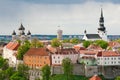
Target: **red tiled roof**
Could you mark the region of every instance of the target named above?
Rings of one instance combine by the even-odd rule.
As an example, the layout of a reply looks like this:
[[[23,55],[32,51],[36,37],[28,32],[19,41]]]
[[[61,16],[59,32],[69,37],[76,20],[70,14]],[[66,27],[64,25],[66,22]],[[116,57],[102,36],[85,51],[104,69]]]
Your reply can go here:
[[[20,45],[18,42],[10,42],[6,45],[6,49],[7,48],[11,50],[17,50]]]
[[[32,56],[36,55],[41,56],[48,56],[48,52],[47,52],[46,48],[31,48],[24,54],[29,56],[33,55]]]
[[[102,80],[99,76],[95,75],[88,80]]]
[[[108,43],[110,47],[119,46],[120,46],[120,43],[119,43],[115,41],[112,41]]]
[[[110,57],[116,56],[120,56],[120,54],[114,51],[105,51],[101,52],[98,52],[97,56]]]
[[[98,50],[103,50],[100,46],[93,44],[89,45],[90,46],[86,49]]]

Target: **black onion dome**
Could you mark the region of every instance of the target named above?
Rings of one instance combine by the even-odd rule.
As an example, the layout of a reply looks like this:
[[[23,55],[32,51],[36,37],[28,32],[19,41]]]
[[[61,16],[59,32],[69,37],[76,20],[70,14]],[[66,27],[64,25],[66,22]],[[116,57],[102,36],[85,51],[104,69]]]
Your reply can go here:
[[[16,35],[15,29],[12,34],[12,35]]]
[[[28,31],[27,35],[31,35],[31,33],[32,32]]]
[[[25,35],[24,31],[22,31],[21,35]]]
[[[21,23],[21,25],[19,29],[20,30],[25,30],[25,29]]]

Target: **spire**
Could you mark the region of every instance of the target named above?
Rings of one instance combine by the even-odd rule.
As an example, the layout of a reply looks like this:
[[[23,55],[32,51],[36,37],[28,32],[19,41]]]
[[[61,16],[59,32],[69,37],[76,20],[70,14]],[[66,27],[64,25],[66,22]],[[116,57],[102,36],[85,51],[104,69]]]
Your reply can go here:
[[[106,30],[105,25],[104,27],[104,22],[103,11],[101,7],[101,15],[99,20],[99,24],[100,28],[99,26],[98,31],[102,31],[105,32]]]
[[[15,29],[12,34],[12,35],[16,35]]]
[[[101,17],[103,17],[103,12],[101,7]]]

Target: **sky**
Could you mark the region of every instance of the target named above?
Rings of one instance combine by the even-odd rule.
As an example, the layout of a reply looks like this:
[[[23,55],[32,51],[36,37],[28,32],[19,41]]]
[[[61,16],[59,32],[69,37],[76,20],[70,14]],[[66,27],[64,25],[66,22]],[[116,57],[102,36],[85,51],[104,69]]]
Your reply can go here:
[[[103,9],[103,13],[105,24],[105,26],[107,30],[107,34],[110,35],[120,35],[120,0],[0,0],[0,35],[11,35],[14,29],[18,34],[18,27],[19,29],[21,22],[25,28],[25,30],[26,34],[28,30],[30,30],[32,34],[41,34],[56,35],[58,29],[62,29],[63,30],[63,34],[68,35],[79,35],[84,34],[84,30],[86,29],[88,34],[89,33],[97,33],[97,29],[99,26],[99,21],[101,8]]]

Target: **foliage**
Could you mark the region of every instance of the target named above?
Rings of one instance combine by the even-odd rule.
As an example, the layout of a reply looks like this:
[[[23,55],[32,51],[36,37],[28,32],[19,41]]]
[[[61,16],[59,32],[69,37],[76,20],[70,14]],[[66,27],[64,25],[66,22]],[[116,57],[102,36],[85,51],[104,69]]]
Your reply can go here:
[[[7,69],[9,67],[8,63],[6,59],[3,59],[0,55],[0,68],[3,70]]]
[[[35,39],[32,39],[31,43],[31,47],[34,48],[39,48],[44,46],[42,42],[40,42],[37,38],[33,38]]]
[[[120,76],[117,76],[115,80],[120,80]]]
[[[24,77],[21,73],[17,72],[13,74],[10,78],[10,80],[27,80],[26,77]]]
[[[65,77],[66,75],[66,80],[72,80],[72,76],[73,66],[71,59],[67,58],[66,58],[62,60],[62,65],[64,73]]]
[[[61,43],[57,38],[53,38],[55,39],[52,39],[51,45],[53,46],[51,47],[58,47],[62,44]]]
[[[27,77],[28,77],[28,75],[29,67],[23,64],[19,64],[17,70],[18,68],[18,72],[22,74]]]
[[[84,41],[83,44],[83,45],[86,49],[92,42],[93,41]]]
[[[71,43],[76,44],[80,43],[80,40],[78,38],[74,38],[70,40]]]
[[[50,80],[50,76],[51,72],[50,70],[50,66],[47,65],[49,64],[45,65],[46,66],[42,67],[42,76],[43,80]]]
[[[70,39],[65,39],[61,42],[65,43],[69,43],[70,41]]]
[[[25,41],[25,43],[18,48],[18,52],[17,57],[19,60],[23,60],[23,55],[30,49],[30,45],[31,45],[29,41]]]
[[[7,79],[9,79],[15,72],[15,70],[11,67],[10,67],[4,71]]]
[[[106,49],[108,46],[108,42],[107,42],[103,40],[97,40],[94,42],[97,46],[98,44],[101,48]]]
[[[56,74],[58,75],[54,75],[52,76],[52,80],[66,80],[66,76],[63,74]],[[74,78],[71,80],[88,80],[90,79],[84,76],[73,75],[72,77]]]

